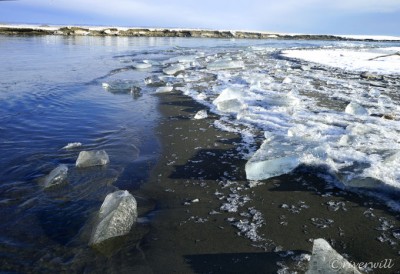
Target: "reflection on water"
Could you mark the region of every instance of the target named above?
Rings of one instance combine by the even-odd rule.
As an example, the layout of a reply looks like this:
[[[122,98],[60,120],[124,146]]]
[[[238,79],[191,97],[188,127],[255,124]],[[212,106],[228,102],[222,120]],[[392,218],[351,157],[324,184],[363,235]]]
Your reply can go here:
[[[0,227],[0,271],[38,272],[67,270],[78,271],[96,265],[99,269],[104,268],[103,255],[87,246],[94,216],[107,194],[119,188],[134,191],[144,182],[158,155],[158,145],[152,130],[158,118],[157,108],[157,98],[147,93],[135,97],[125,94],[112,94],[102,89],[101,82],[116,79],[143,80],[150,72],[133,71],[109,72],[121,68],[122,64],[115,56],[132,52],[145,47],[164,47],[170,45],[169,41],[139,39],[138,43],[127,38],[116,39],[109,37],[102,38],[45,36],[41,37],[9,37],[1,40],[0,50],[3,54],[0,85],[0,213],[2,220]],[[81,169],[74,168],[80,150],[106,150],[110,157],[110,165]],[[50,189],[43,189],[43,177],[60,164],[68,165],[68,177],[66,183]],[[124,238],[124,243],[136,242],[146,230],[145,226],[138,225],[136,232]],[[61,148],[72,142],[81,142],[83,146],[67,150]],[[115,256],[127,246],[121,245],[114,249]],[[149,201],[139,199],[141,211]],[[142,176],[129,176],[139,172]]]

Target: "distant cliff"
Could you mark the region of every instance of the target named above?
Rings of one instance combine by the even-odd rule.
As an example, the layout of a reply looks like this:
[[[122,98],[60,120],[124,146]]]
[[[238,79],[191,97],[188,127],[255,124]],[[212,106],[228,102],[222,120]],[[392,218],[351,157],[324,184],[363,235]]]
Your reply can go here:
[[[103,27],[88,27],[66,26],[59,27],[43,26],[30,26],[4,25],[0,25],[0,35],[17,35],[21,36],[32,35],[52,35],[75,36],[112,36],[135,37],[185,37],[208,38],[222,38],[229,39],[233,38],[242,39],[287,39],[310,40],[323,40],[352,41],[380,41],[379,39],[374,39],[349,37],[330,35],[293,34],[285,34],[264,32],[242,31],[201,30],[199,29],[181,29],[147,28],[125,28]],[[390,39],[385,39],[381,41],[391,41]]]

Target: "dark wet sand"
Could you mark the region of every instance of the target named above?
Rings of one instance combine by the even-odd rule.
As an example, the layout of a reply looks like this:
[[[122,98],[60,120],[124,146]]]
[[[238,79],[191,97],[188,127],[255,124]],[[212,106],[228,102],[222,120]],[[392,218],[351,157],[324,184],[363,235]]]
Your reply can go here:
[[[391,212],[371,198],[343,192],[339,189],[330,187],[311,170],[301,167],[294,173],[263,181],[261,185],[248,189],[244,169],[245,161],[238,156],[235,143],[241,142],[240,135],[221,131],[213,126],[216,116],[211,114],[206,120],[192,120],[194,114],[205,107],[180,93],[160,94],[160,110],[164,118],[159,125],[157,133],[162,147],[162,154],[147,183],[136,194],[152,198],[156,203],[156,209],[151,216],[150,231],[138,246],[142,256],[136,267],[130,270],[143,273],[275,273],[283,264],[302,273],[306,269],[307,263],[299,263],[291,258],[302,253],[312,254],[312,239],[321,238],[327,239],[339,253],[348,255],[349,262],[379,262],[385,259],[391,259],[394,265],[391,269],[376,269],[371,273],[395,273],[400,271],[400,241],[393,236],[393,232],[399,228],[399,214]],[[258,232],[265,240],[254,242],[243,236],[238,236],[239,230],[230,223],[226,218],[246,219],[238,215],[253,207],[261,212],[265,222]],[[227,195],[231,193],[230,187],[222,188],[219,182],[228,180],[239,182],[233,186],[240,195],[247,194],[251,199],[235,213],[224,212],[219,209],[225,201],[215,194],[216,190]],[[330,219],[334,221],[325,228],[320,228],[315,224],[322,219]],[[327,202],[344,202],[336,212],[328,208]],[[389,224],[385,231],[378,230],[386,219]],[[378,239],[383,233],[390,240],[382,243]],[[198,203],[184,203],[198,198]],[[208,214],[214,210],[222,214]],[[287,255],[287,251],[293,251],[292,255]],[[312,218],[320,218],[312,223]]]

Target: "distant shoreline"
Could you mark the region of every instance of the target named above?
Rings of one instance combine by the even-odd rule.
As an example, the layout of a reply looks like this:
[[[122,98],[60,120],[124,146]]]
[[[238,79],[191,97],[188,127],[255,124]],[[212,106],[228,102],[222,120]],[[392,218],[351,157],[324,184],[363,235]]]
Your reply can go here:
[[[351,35],[329,35],[307,34],[294,34],[267,32],[251,31],[216,30],[194,29],[160,28],[142,28],[94,26],[56,26],[44,25],[0,24],[0,35],[21,35],[25,36],[48,35],[75,36],[110,36],[133,37],[182,37],[205,38],[243,39],[263,39],[292,40],[323,40],[346,41],[358,41],[387,42],[400,41],[400,37],[394,36]]]

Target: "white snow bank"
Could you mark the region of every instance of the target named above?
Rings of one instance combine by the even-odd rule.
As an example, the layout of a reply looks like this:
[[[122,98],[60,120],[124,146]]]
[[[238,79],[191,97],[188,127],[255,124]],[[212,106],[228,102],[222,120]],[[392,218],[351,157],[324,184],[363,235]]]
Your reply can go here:
[[[400,52],[400,47],[392,47],[390,48],[368,49],[367,50],[355,49],[318,49],[296,50],[287,50],[283,51],[283,55],[287,57],[301,59],[306,61],[318,63],[329,66],[354,71],[365,71],[374,72],[382,74],[400,74],[400,55],[386,56]]]

